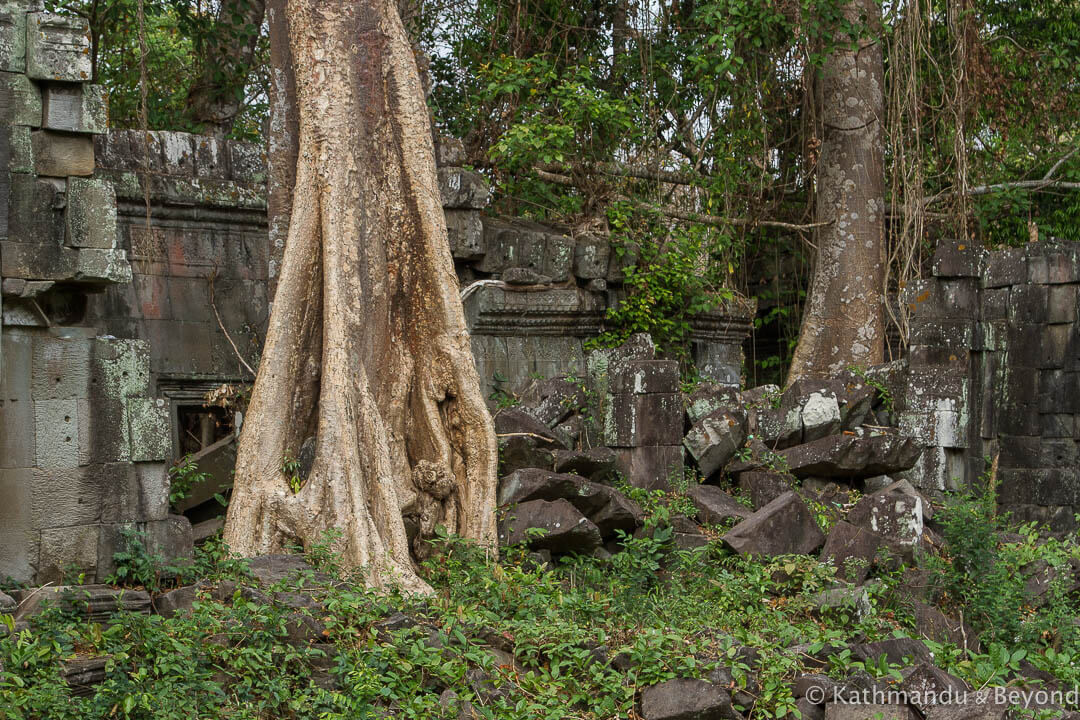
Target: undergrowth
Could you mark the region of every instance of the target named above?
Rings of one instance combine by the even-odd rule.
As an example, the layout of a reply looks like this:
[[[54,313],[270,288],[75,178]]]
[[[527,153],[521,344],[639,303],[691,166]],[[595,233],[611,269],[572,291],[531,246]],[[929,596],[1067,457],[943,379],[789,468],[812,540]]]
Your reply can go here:
[[[310,549],[308,559],[343,583],[314,591],[327,627],[324,642],[296,647],[288,641],[291,609],[286,602],[252,602],[242,589],[216,600],[210,587],[244,587],[246,564],[230,559],[219,541],[203,547],[190,567],[155,568],[155,557],[128,558],[118,579],[153,587],[203,580],[191,613],[170,617],[121,613],[99,624],[54,608],[33,618],[31,629],[0,638],[0,718],[281,718],[359,718],[384,716],[388,707],[397,718],[456,718],[464,702],[481,718],[628,718],[640,688],[674,677],[705,677],[718,668],[727,668],[733,693],[750,718],[778,718],[798,714],[790,686],[795,676],[817,665],[810,656],[828,654],[825,671],[839,679],[859,670],[890,681],[899,673],[883,659],[860,662],[846,649],[851,643],[914,635],[914,620],[902,594],[902,569],[879,573],[870,593],[871,612],[860,618],[842,608],[822,613],[814,596],[835,584],[836,569],[806,556],[781,557],[766,562],[735,556],[717,541],[693,550],[676,550],[669,527],[674,504],[659,496],[645,499],[650,519],[646,532],[624,539],[625,550],[613,562],[584,557],[542,566],[522,548],[503,549],[499,558],[457,537],[438,537],[440,551],[423,568],[434,596],[377,595],[337,565],[327,546]],[[984,638],[983,653],[966,653],[953,646],[928,642],[936,663],[978,687],[1005,682],[1027,662],[1069,683],[1080,679],[1073,665],[1077,642],[1063,615],[1076,612],[1075,599],[1062,592],[1049,607],[1026,604],[1016,564],[1040,560],[1067,562],[1078,555],[1073,540],[1038,544],[1031,528],[1004,544],[998,541],[1001,522],[984,499],[964,498],[945,510],[939,521],[951,548],[946,560],[929,563],[948,607],[960,608]],[[64,660],[105,656],[107,676],[87,697],[75,697],[59,671]],[[380,631],[378,622],[400,610],[420,624]],[[511,650],[518,665],[491,649],[492,644]],[[288,598],[296,583],[270,588]]]

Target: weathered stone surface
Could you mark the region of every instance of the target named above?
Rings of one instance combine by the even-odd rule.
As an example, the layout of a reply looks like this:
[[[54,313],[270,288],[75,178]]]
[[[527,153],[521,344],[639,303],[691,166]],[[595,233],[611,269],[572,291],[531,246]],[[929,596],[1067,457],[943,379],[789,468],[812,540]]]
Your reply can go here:
[[[273,554],[251,558],[248,563],[248,568],[253,578],[260,585],[265,587],[283,583],[292,585],[316,587],[328,585],[332,580],[328,575],[318,572],[300,555]]]
[[[687,491],[687,495],[698,511],[697,519],[701,524],[716,525],[722,525],[734,520],[743,520],[752,515],[752,511],[718,487],[707,485],[692,484]]]
[[[191,523],[184,515],[169,515],[163,520],[154,520],[146,523],[146,542],[149,550],[171,562],[190,558],[193,554],[193,540]]]
[[[522,409],[550,428],[563,421],[576,411],[584,406],[586,402],[584,387],[581,382],[572,382],[563,378],[553,378],[533,382],[521,395]]]
[[[752,506],[756,509],[760,509],[785,493],[791,490],[794,484],[794,479],[785,473],[766,471],[744,471],[737,474],[737,485],[750,496]]]
[[[787,492],[757,511],[724,535],[723,541],[740,554],[771,556],[789,554],[808,554],[821,546],[825,539],[817,525],[812,513],[801,498],[795,492]]]
[[[734,720],[739,716],[732,706],[731,697],[727,691],[705,680],[693,679],[675,679],[647,687],[642,691],[641,700],[642,713],[644,720]]]
[[[899,689],[907,694],[910,702],[923,713],[927,712],[932,705],[939,704],[935,699],[951,697],[961,699],[971,690],[965,682],[930,663],[922,662],[905,673],[904,680],[899,684]]]
[[[455,259],[474,261],[483,257],[485,251],[482,220],[479,212],[471,210],[447,210],[445,214],[448,234],[452,254]]]
[[[709,477],[723,468],[735,455],[742,446],[746,438],[746,415],[734,411],[718,410],[701,420],[693,426],[682,442],[696,462],[703,475]]]
[[[587,480],[579,476],[552,472],[538,469],[522,469],[505,476],[500,482],[497,500],[500,506],[524,503],[535,500],[554,500],[565,499],[597,526],[602,536],[608,537],[616,530],[633,531],[641,522],[642,512],[635,504],[613,488]]]
[[[858,584],[866,579],[882,544],[880,536],[870,530],[842,521],[835,523],[830,531],[820,556],[822,562],[831,562],[836,568],[836,577]]]
[[[30,593],[23,599],[15,616],[15,620],[25,620],[40,613],[47,607],[60,607],[72,612],[79,613],[91,622],[103,622],[117,612],[150,613],[150,598],[147,592],[140,590],[116,588],[102,585],[86,585],[76,586],[54,585],[41,587]]]
[[[58,134],[47,130],[39,130],[31,132],[31,140],[35,171],[38,175],[63,178],[71,176],[91,176],[94,172],[94,152],[92,139],[86,136]]]
[[[514,437],[526,437],[535,441],[541,446],[552,448],[567,449],[562,441],[544,424],[529,414],[518,409],[503,409],[494,416],[494,423],[496,434],[503,438]]]
[[[179,613],[190,611],[196,599],[198,590],[197,586],[184,586],[158,596],[153,599],[153,612],[169,619]]]
[[[170,425],[168,406],[165,400],[158,398],[136,398],[128,398],[128,416],[130,428],[131,448],[131,459],[135,462],[150,462],[167,460],[171,452]]]
[[[615,452],[608,448],[601,447],[583,451],[555,450],[554,468],[556,472],[573,473],[588,478],[601,479],[613,476],[616,470],[617,456]]]
[[[605,239],[586,234],[576,236],[573,265],[574,276],[584,279],[593,280],[603,280],[607,277],[610,257],[610,243]]]
[[[516,545],[527,541],[528,547],[538,550],[548,550],[554,553],[573,553],[587,554],[601,545],[602,541],[598,528],[565,499],[559,499],[554,501],[534,500],[519,504],[500,524],[500,540],[506,545]],[[535,529],[545,530],[542,534],[534,535]]]
[[[680,396],[676,393],[653,393],[641,394],[619,393],[611,396],[605,415],[603,431],[604,444],[614,448],[678,445],[682,441],[683,425],[683,413]]]
[[[0,76],[0,81],[10,94],[10,122],[14,125],[23,125],[35,128],[42,125],[42,98],[40,88],[23,74],[3,72]],[[0,29],[2,26],[2,10],[0,10]]]
[[[681,480],[684,475],[684,448],[680,445],[621,448],[616,449],[618,470],[631,485],[640,488],[669,490],[672,478]]]
[[[767,447],[780,449],[799,444],[802,439],[802,425],[801,408],[797,406],[773,406],[769,405],[758,409],[751,415],[756,421],[752,421],[750,430]]]
[[[27,16],[26,59],[26,73],[32,79],[72,82],[85,82],[90,80],[92,71],[90,48],[89,24],[85,18],[44,13],[32,13]]]
[[[872,614],[873,608],[870,602],[868,591],[865,587],[855,586],[842,586],[827,589],[813,596],[812,601],[816,612],[820,616],[832,613],[843,613],[852,618],[855,622],[859,622]]]
[[[808,442],[833,434],[839,431],[841,423],[841,416],[839,404],[834,394],[826,390],[810,393],[802,405],[803,441]]]
[[[547,285],[552,283],[552,277],[541,274],[529,268],[521,267],[509,267],[504,270],[501,277],[504,282],[509,286],[519,286],[523,287],[541,285]]]
[[[856,644],[851,647],[853,656],[863,661],[876,662],[883,656],[891,663],[902,666],[916,662],[933,662],[929,650],[922,641],[910,638],[893,638],[875,642]]]
[[[108,132],[108,97],[104,86],[83,83],[78,85],[51,85],[46,87],[43,96],[43,116],[40,124],[47,129],[70,132],[100,134]]]
[[[718,410],[725,410],[730,411],[741,410],[745,413],[743,401],[737,389],[728,386],[715,384],[704,384],[697,387],[689,396],[686,401],[686,410],[689,421],[691,425]]]
[[[500,273],[511,267],[525,268],[549,277],[556,283],[564,282],[572,278],[573,251],[573,239],[559,231],[547,226],[527,220],[489,217],[483,217],[485,256],[474,266],[478,271],[486,273]]]
[[[448,167],[438,169],[439,183],[444,207],[456,209],[483,209],[487,204],[490,198],[490,192],[483,176],[474,171]]]
[[[0,7],[0,70],[17,73],[24,73],[26,65],[26,9],[19,5],[10,4]]]
[[[67,244],[73,247],[111,249],[116,247],[117,233],[116,198],[111,183],[105,180],[85,178],[71,178],[68,182],[66,222],[67,220]]]
[[[915,620],[916,631],[919,635],[935,642],[944,643],[952,643],[962,648],[967,647],[975,651],[979,650],[979,641],[977,635],[965,627],[960,621],[954,620],[945,615],[939,608],[918,600],[911,600],[912,610]]]
[[[797,477],[811,476],[849,478],[867,477],[906,470],[913,466],[920,453],[920,448],[912,439],[894,434],[862,435],[846,434],[823,438],[819,440],[790,448],[781,452],[787,462],[789,471]]]
[[[617,394],[669,394],[678,392],[680,380],[678,361],[654,360],[629,360],[611,375],[610,391]]]
[[[882,490],[862,498],[848,514],[848,523],[871,531],[893,542],[908,546],[916,544],[922,536],[924,528],[924,501],[905,480],[901,480]]]

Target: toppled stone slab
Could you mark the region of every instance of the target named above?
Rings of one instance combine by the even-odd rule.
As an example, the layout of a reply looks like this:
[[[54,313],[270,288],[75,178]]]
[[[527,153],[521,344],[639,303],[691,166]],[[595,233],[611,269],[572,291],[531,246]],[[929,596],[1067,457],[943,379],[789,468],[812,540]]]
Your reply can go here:
[[[709,477],[722,469],[742,446],[746,438],[747,419],[745,412],[721,410],[717,410],[694,425],[683,441],[685,447],[697,463],[703,475]]]
[[[644,720],[736,720],[738,713],[733,709],[730,694],[725,690],[707,681],[698,679],[674,679],[655,685],[649,686],[642,691],[641,706]]]
[[[809,554],[821,546],[825,539],[805,502],[796,493],[788,491],[774,500],[737,525],[722,537],[724,542],[737,552],[744,555],[772,556],[790,554]]]
[[[498,493],[498,504],[502,506],[525,503],[535,500],[567,500],[580,512],[594,523],[603,537],[610,537],[616,529],[631,532],[642,522],[642,513],[638,506],[613,488],[587,480],[577,475],[556,473],[538,469],[524,469],[515,471],[501,480]]]
[[[781,451],[790,472],[798,477],[860,478],[886,474],[910,469],[918,459],[921,449],[914,439],[894,434],[844,434],[824,438]]]
[[[563,498],[552,501],[536,500],[520,503],[500,524],[500,540],[506,545],[515,545],[526,542],[532,550],[548,550],[554,553],[573,553],[588,554],[603,544],[599,529],[569,502]],[[544,534],[535,534],[530,531],[536,529],[545,530]]]
[[[730,495],[715,486],[694,484],[689,487],[687,495],[696,507],[698,512],[697,518],[700,523],[710,525],[720,525],[734,520],[744,520],[751,515],[752,511]]]
[[[16,621],[27,620],[40,612],[47,606],[62,607],[69,611],[84,615],[90,622],[102,622],[115,613],[121,611],[143,613],[150,613],[150,598],[147,592],[139,590],[119,589],[103,585],[85,585],[83,586],[47,586],[25,592],[14,617]]]
[[[911,546],[919,542],[922,537],[924,528],[923,499],[906,480],[901,480],[876,493],[863,497],[848,514],[848,522],[856,526],[864,528],[893,542],[906,546]]]

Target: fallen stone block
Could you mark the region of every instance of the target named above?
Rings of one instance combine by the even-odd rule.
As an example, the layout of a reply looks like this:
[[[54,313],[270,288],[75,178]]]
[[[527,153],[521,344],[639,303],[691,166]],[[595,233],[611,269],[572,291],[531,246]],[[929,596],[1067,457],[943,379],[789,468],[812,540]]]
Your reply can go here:
[[[868,590],[864,587],[858,586],[841,586],[828,589],[816,594],[812,599],[815,611],[820,615],[824,615],[828,613],[850,613],[855,622],[859,622],[872,614],[873,608],[870,602]]]
[[[732,706],[731,697],[727,691],[707,681],[698,679],[674,679],[644,688],[641,697],[641,707],[644,720],[736,720],[739,716]]]
[[[927,662],[932,662],[930,651],[922,641],[911,638],[893,638],[875,642],[852,644],[852,654],[856,659],[866,662],[877,662],[883,655],[889,663],[903,666],[914,663]]]
[[[562,441],[543,423],[528,413],[515,409],[505,409],[498,412],[493,418],[496,434],[501,438],[517,436],[530,438],[536,441],[539,445],[553,448],[567,449]]]
[[[568,418],[576,411],[585,405],[586,399],[583,386],[579,383],[574,383],[562,378],[551,378],[534,383],[521,395],[522,409],[548,427],[554,427]]]
[[[583,451],[563,450],[554,450],[554,468],[557,472],[572,473],[589,478],[605,478],[615,474],[617,457],[615,452],[609,448],[601,447]]]
[[[68,685],[73,696],[82,697],[90,697],[95,691],[95,687],[105,680],[108,657],[78,657],[63,661],[60,672],[62,678]]]
[[[522,469],[505,476],[500,482],[497,499],[500,506],[525,503],[536,500],[552,501],[562,499],[569,501],[575,508],[595,524],[603,537],[609,537],[616,530],[632,531],[642,523],[642,513],[638,506],[612,487],[587,480],[577,475],[557,473],[538,469]]]
[[[755,510],[760,509],[794,487],[794,479],[785,473],[766,471],[745,471],[737,474],[736,483],[744,492],[748,493],[751,499],[751,503]]]
[[[687,495],[698,510],[697,518],[700,523],[708,525],[723,525],[733,520],[744,520],[751,515],[752,511],[737,500],[719,488],[708,485],[693,484],[688,488]]]
[[[907,697],[909,702],[925,714],[933,705],[945,702],[951,697],[954,702],[963,700],[970,689],[967,683],[930,663],[923,662],[904,672],[904,679],[898,687]]]
[[[742,446],[746,438],[746,415],[724,410],[719,410],[697,422],[683,440],[684,446],[697,463],[702,474],[706,477],[710,477],[725,466]]]
[[[905,480],[901,480],[876,493],[863,497],[848,514],[848,522],[856,526],[864,528],[888,540],[904,546],[913,546],[921,540],[924,530],[923,499]]]
[[[120,612],[150,613],[150,598],[147,592],[139,590],[120,589],[102,585],[84,585],[82,586],[47,586],[26,592],[14,616],[16,621],[28,620],[39,613],[47,606],[61,607],[68,611],[80,614],[92,622],[103,622],[115,613]]]
[[[552,501],[534,500],[518,504],[502,521],[499,535],[504,545],[515,545],[525,543],[533,550],[548,550],[554,553],[571,553],[588,554],[601,545],[602,541],[600,530],[569,502],[565,498]],[[535,529],[545,530],[541,535],[530,532]]]
[[[918,459],[922,449],[913,439],[894,434],[860,435],[845,434],[827,437],[784,450],[780,453],[786,461],[789,472],[798,477],[816,476],[820,477],[851,478],[871,477],[910,469]]]
[[[737,552],[744,555],[772,556],[790,554],[809,554],[821,546],[825,539],[805,502],[795,492],[786,492],[737,525],[724,535],[723,541]]]
[[[857,584],[862,583],[866,578],[882,545],[881,537],[867,529],[856,526],[843,521],[835,523],[830,531],[820,556],[821,562],[832,562],[836,569],[836,577]]]
[[[745,411],[744,401],[736,389],[725,385],[713,384],[704,384],[697,387],[686,399],[687,416],[691,424],[695,424],[705,417],[719,410],[735,411],[741,410]]]

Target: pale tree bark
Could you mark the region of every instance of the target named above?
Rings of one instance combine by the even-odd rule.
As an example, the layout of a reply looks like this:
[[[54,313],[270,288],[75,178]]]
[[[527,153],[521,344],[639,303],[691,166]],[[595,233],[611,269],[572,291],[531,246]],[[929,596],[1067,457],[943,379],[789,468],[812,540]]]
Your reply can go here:
[[[410,591],[428,590],[415,569],[437,527],[492,545],[497,447],[493,427],[480,391],[446,233],[429,124],[416,64],[393,0],[289,0],[287,15],[297,94],[299,149],[288,236],[265,345],[239,444],[234,487],[224,536],[234,554],[253,555],[278,551],[295,542],[308,546],[331,528],[343,533],[335,548],[346,566],[368,568],[372,585],[396,584]],[[295,493],[283,468],[307,443],[315,445],[310,472],[301,473],[302,486]],[[409,547],[404,516],[419,525],[419,536]]]
[[[215,37],[207,51],[199,78],[189,90],[187,101],[188,112],[192,122],[202,127],[205,134],[223,138],[230,132],[237,116],[243,108],[243,93],[254,59],[265,11],[265,0],[222,0],[215,24]]]
[[[823,95],[823,130],[820,159],[817,168],[816,221],[826,224],[817,231],[817,255],[799,340],[789,373],[789,383],[800,377],[829,375],[852,365],[868,366],[884,361],[885,219],[883,157],[883,69],[880,39],[881,18],[878,0],[852,0],[841,9],[848,20],[865,29],[861,37],[840,45],[829,54],[822,71]]]

